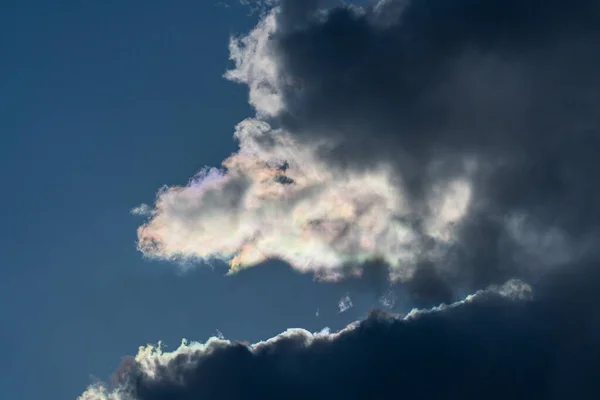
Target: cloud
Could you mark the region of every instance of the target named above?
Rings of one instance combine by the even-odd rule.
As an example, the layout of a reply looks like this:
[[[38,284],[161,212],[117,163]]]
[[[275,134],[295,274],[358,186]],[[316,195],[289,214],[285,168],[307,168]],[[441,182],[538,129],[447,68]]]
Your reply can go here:
[[[153,212],[152,208],[148,205],[143,203],[131,209],[130,212],[132,215],[141,216],[151,216]]]
[[[346,294],[346,295],[342,297],[338,303],[338,308],[340,313],[342,313],[348,310],[353,307],[353,303],[351,299],[349,294]]]
[[[383,296],[380,296],[378,300],[381,305],[386,308],[390,309],[394,308],[394,307],[396,303],[396,297],[393,291],[392,290],[388,290]]]
[[[121,368],[121,379],[111,388],[98,384],[89,387],[79,400],[246,399],[310,398],[315,399],[356,399],[397,397],[437,399],[449,396],[460,398],[509,398],[513,399],[594,398],[600,391],[596,376],[600,362],[598,351],[598,325],[591,320],[599,303],[596,291],[569,291],[568,298],[531,298],[531,287],[517,281],[478,292],[457,303],[428,310],[414,310],[405,317],[376,312],[336,333],[325,330],[315,334],[302,329],[291,329],[269,340],[250,345],[211,337],[205,344],[184,341],[174,352],[163,352],[160,346],[141,346],[135,358],[128,358]]]
[[[239,123],[234,133],[240,149],[224,161],[221,169],[204,169],[186,185],[169,187],[159,191],[151,219],[138,230],[139,248],[146,256],[172,260],[222,260],[230,263],[232,272],[255,266],[268,259],[280,259],[299,270],[332,280],[363,273],[365,265],[386,264],[391,280],[405,282],[421,275],[437,277],[449,287],[465,287],[472,290],[517,276],[528,278],[591,256],[598,238],[600,192],[593,183],[599,171],[595,151],[600,142],[600,10],[599,1],[493,0],[489,1],[387,0],[360,7],[345,5],[323,8],[318,1],[283,0],[264,15],[251,33],[231,39],[230,54],[235,67],[225,74],[226,79],[247,85],[256,116]]]

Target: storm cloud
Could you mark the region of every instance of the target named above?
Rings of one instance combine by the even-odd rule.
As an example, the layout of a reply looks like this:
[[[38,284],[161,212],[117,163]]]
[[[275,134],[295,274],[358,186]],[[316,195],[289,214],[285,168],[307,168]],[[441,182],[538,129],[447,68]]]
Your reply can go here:
[[[566,278],[560,281],[578,288],[567,290],[547,286],[534,300],[529,285],[514,281],[477,293],[458,303],[425,311],[414,310],[405,316],[374,312],[365,319],[333,334],[326,330],[314,334],[301,329],[291,329],[269,340],[252,345],[213,338],[204,344],[185,342],[173,352],[163,352],[159,346],[141,346],[137,356],[124,359],[111,388],[98,384],[89,387],[79,400],[278,399],[375,399],[394,398],[529,399],[596,398],[600,388],[597,378],[600,370],[600,353],[597,285]]]
[[[111,388],[100,384],[89,387],[80,400],[263,399],[477,398],[526,399],[599,398],[600,346],[598,239],[600,192],[595,184],[600,168],[596,153],[600,142],[600,0],[382,0],[362,6],[315,1],[281,0],[267,10],[251,33],[230,39],[231,68],[224,77],[247,86],[256,115],[237,124],[234,135],[240,147],[217,168],[206,167],[182,186],[163,187],[152,206],[132,210],[149,218],[138,230],[138,249],[149,257],[178,261],[224,260],[234,273],[275,258],[324,280],[370,281],[385,304],[393,304],[395,292],[387,292],[380,272],[412,296],[412,304],[431,303],[430,299],[443,299],[444,305],[399,316],[377,312],[337,333],[291,329],[270,340],[252,345],[213,338],[204,344],[186,342],[171,354],[147,345],[119,367]],[[476,292],[461,302],[451,303],[457,292]],[[341,300],[340,311],[352,302]]]
[[[241,148],[224,161],[222,168],[202,170],[188,185],[168,187],[159,192],[150,219],[138,231],[140,250],[148,256],[174,260],[220,259],[230,263],[232,272],[278,258],[299,270],[311,272],[324,280],[362,274],[364,265],[384,262],[393,281],[410,281],[423,267],[449,285],[476,289],[514,277],[531,278],[591,256],[597,237],[599,192],[597,188],[600,105],[600,8],[597,0],[550,1],[532,0],[412,0],[384,0],[363,6],[341,5],[326,9],[321,2],[283,0],[265,14],[252,32],[231,39],[230,51],[235,67],[226,73],[226,78],[247,85],[256,116],[239,123],[234,134]]]

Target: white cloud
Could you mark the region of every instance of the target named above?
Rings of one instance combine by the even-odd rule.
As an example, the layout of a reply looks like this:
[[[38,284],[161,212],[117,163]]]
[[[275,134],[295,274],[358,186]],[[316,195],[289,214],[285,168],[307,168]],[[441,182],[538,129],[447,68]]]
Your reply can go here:
[[[221,259],[229,262],[233,271],[258,264],[267,259],[282,259],[298,270],[314,272],[324,279],[334,279],[342,274],[344,267],[382,258],[391,266],[393,278],[403,280],[411,277],[417,261],[423,257],[432,257],[451,242],[453,227],[463,215],[469,200],[469,187],[466,181],[451,182],[436,189],[435,198],[425,216],[433,238],[437,240],[439,246],[425,251],[420,234],[407,221],[423,211],[410,208],[403,195],[402,184],[385,165],[361,173],[339,169],[327,164],[316,156],[318,148],[326,144],[299,145],[285,132],[274,130],[264,121],[250,119],[238,124],[235,134],[241,149],[223,162],[224,169],[204,169],[185,186],[165,188],[158,194],[152,218],[138,230],[139,247],[147,256],[168,259]]]
[[[130,212],[132,215],[143,216],[148,216],[152,215],[152,209],[149,205],[145,204],[141,204],[131,209]]]
[[[249,88],[249,101],[259,114],[265,116],[275,116],[282,110],[283,106],[280,91],[278,65],[271,48],[269,38],[276,30],[276,14],[272,11],[262,19],[259,23],[248,35],[239,37],[232,37],[229,47],[230,53],[230,59],[235,62],[236,68],[227,72],[224,77],[236,82],[247,84]]]
[[[341,298],[338,304],[338,308],[340,313],[342,313],[348,310],[353,307],[353,303],[349,295],[350,294],[347,294]]]

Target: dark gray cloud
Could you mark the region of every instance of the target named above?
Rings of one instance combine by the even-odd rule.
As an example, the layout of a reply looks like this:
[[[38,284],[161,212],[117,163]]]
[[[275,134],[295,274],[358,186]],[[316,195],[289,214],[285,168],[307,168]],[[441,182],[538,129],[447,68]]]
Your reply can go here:
[[[309,143],[327,138],[334,143],[319,155],[345,168],[361,170],[391,161],[415,204],[425,202],[434,182],[462,176],[473,161],[473,198],[468,215],[459,226],[459,239],[445,262],[455,262],[475,285],[515,275],[523,264],[548,263],[532,255],[546,244],[556,250],[554,261],[568,254],[579,256],[595,235],[600,219],[600,193],[594,180],[600,171],[596,153],[600,143],[600,17],[600,3],[594,0],[556,1],[520,0],[456,1],[430,0],[398,1],[388,0],[367,8],[339,7],[310,14],[304,9],[292,17],[294,1],[284,1],[278,22],[286,28],[290,19],[298,28],[276,30],[273,41],[280,67],[282,111],[274,119],[302,142]],[[528,237],[517,239],[505,230],[506,224],[526,223],[515,228],[517,233],[529,229]]]
[[[582,280],[579,274],[565,274],[546,286],[534,300],[522,300],[527,290],[514,284],[479,293],[467,301],[437,310],[412,313],[404,318],[375,311],[363,321],[336,334],[313,334],[300,330],[291,330],[272,339],[252,346],[213,339],[205,345],[189,344],[171,353],[152,353],[141,349],[135,365],[128,358],[119,370],[120,378],[114,398],[131,400],[230,399],[370,399],[391,398],[532,399],[597,398],[600,394],[600,383],[597,378],[600,365],[600,322],[597,311],[600,304],[597,269],[593,269],[591,280]],[[88,399],[97,399],[98,393],[111,393],[97,386],[88,389]]]

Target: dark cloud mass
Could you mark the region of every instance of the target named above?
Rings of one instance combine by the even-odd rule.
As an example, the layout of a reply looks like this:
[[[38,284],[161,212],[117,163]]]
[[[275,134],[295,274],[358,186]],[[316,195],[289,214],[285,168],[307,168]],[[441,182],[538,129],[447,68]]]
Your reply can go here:
[[[121,369],[121,383],[118,400],[265,399],[382,399],[391,398],[424,399],[456,398],[465,399],[595,399],[600,393],[600,329],[598,285],[582,282],[571,276],[560,276],[560,284],[577,285],[577,290],[557,290],[556,283],[545,288],[535,300],[523,300],[526,290],[508,287],[480,293],[460,304],[436,311],[412,313],[404,319],[380,312],[371,313],[364,321],[337,334],[313,334],[300,330],[291,330],[271,340],[250,347],[246,344],[212,340],[203,346],[180,348],[173,355],[152,357],[140,351],[137,367],[128,358]],[[123,370],[129,370],[129,376],[123,376]]]
[[[459,228],[459,238],[447,262],[453,262],[477,284],[497,279],[503,280],[516,273],[515,253],[533,251],[544,244],[525,244],[525,250],[512,246],[501,223],[509,216],[521,216],[543,231],[563,234],[579,244],[594,236],[599,222],[599,192],[594,182],[599,170],[595,149],[599,149],[600,89],[600,9],[598,1],[474,0],[419,0],[411,1],[383,1],[371,8],[339,7],[306,19],[306,9],[300,14],[305,22],[296,29],[283,29],[274,39],[285,89],[282,98],[284,109],[277,120],[300,140],[308,143],[327,137],[334,141],[321,155],[350,169],[364,169],[380,163],[392,162],[415,204],[425,201],[434,181],[462,177],[469,165],[474,165],[472,209]],[[282,7],[281,23],[293,19],[285,13],[295,9]],[[531,257],[528,263],[545,262]]]

